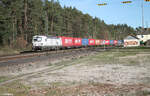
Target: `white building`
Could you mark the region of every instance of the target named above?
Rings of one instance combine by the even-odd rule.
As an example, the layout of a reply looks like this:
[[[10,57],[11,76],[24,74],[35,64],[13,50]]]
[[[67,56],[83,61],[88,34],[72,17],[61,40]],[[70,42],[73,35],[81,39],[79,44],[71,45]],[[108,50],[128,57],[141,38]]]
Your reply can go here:
[[[140,40],[136,37],[130,36],[126,36],[128,37],[124,38],[124,47],[133,47],[140,46]]]
[[[140,41],[143,41],[143,43],[148,42],[146,41],[150,40],[150,34],[146,35],[137,35],[137,39],[138,37]]]

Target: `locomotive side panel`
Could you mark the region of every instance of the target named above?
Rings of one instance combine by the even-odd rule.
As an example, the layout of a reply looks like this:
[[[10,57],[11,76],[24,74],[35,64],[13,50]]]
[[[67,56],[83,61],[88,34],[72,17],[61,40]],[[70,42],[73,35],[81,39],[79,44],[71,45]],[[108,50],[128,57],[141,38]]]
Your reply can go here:
[[[49,38],[45,39],[45,44],[46,42],[45,46],[55,46],[53,47],[57,46],[56,47],[62,46],[61,38],[53,37],[51,38]]]

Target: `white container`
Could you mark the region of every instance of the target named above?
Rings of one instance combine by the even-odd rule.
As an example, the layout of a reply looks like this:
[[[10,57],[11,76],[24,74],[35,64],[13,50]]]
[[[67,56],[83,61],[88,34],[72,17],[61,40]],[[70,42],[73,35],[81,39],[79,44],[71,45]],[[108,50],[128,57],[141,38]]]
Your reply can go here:
[[[140,41],[138,40],[124,40],[124,47],[133,47],[140,46]]]
[[[140,46],[140,40],[132,36],[129,36],[125,38],[124,41],[124,47],[135,47]]]

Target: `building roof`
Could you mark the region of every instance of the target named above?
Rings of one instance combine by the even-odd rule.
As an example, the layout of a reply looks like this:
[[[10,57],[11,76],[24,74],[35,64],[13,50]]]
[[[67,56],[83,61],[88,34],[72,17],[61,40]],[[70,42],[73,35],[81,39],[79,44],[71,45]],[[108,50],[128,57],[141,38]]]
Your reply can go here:
[[[143,31],[141,28],[140,32],[139,30],[137,35],[146,35],[150,34],[150,28],[144,28]]]
[[[129,36],[131,35],[127,36],[126,38],[123,39],[133,40],[131,39],[140,39],[134,36]]]

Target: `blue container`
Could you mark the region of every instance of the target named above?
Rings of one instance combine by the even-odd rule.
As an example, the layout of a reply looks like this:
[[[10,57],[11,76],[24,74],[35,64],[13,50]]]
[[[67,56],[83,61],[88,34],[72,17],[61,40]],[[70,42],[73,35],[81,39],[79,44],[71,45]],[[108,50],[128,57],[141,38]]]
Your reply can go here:
[[[110,40],[110,45],[113,45],[114,44],[114,40]]]
[[[89,42],[88,39],[84,38],[83,40],[82,38],[82,46],[88,46]]]
[[[118,45],[119,45],[123,44],[123,40],[118,40]]]

